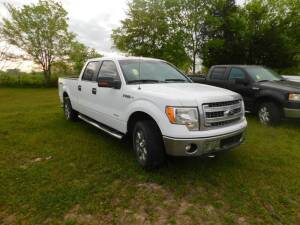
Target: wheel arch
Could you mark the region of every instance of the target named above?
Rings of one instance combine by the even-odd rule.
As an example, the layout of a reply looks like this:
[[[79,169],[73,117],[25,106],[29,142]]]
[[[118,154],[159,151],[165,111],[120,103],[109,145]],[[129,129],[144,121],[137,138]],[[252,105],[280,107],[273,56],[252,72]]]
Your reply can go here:
[[[274,103],[282,110],[284,102],[283,101],[280,96],[274,95],[264,94],[266,95],[261,95],[256,98],[255,101],[254,107],[254,111],[256,114],[258,110],[260,105],[264,102],[272,102]]]
[[[131,136],[134,126],[134,124],[138,121],[146,120],[150,120],[154,122],[155,122],[156,125],[160,132],[161,133],[162,133],[161,128],[160,130],[159,124],[151,115],[145,112],[141,111],[135,111],[129,116],[127,124],[127,135]]]
[[[63,95],[63,99],[69,97],[69,93],[68,95],[67,91],[64,91],[62,97]]]

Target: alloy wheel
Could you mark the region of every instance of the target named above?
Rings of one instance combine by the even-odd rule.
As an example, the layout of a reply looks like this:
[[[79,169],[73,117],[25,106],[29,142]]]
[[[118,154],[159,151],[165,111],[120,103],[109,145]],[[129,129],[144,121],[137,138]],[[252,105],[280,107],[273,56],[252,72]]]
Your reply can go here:
[[[140,160],[138,161],[144,162],[146,161],[147,155],[146,141],[145,136],[142,130],[138,130],[136,133],[135,138],[135,145],[138,159]]]
[[[69,120],[70,118],[70,108],[68,103],[66,101],[64,104],[64,111],[66,119]]]
[[[269,112],[267,107],[265,106],[263,107],[261,107],[258,114],[259,115],[259,119],[261,123],[266,124],[268,124],[270,121],[270,112]]]

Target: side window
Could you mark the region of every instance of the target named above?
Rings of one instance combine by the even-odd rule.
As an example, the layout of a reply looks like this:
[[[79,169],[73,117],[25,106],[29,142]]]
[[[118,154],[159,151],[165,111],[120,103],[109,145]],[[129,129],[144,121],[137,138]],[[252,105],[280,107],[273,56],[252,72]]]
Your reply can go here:
[[[85,69],[84,74],[83,72],[82,80],[91,81],[96,81],[97,79],[97,74],[98,74],[101,63],[102,62],[96,61],[94,62],[89,62]]]
[[[238,68],[232,68],[229,75],[229,80],[244,79],[242,80],[246,79],[246,75],[245,75],[244,71]]]
[[[225,76],[226,67],[218,67],[213,69],[211,74],[210,77],[211,79],[216,80],[224,80]]]
[[[114,62],[112,61],[104,61],[101,67],[99,77],[111,77],[116,79],[120,78],[118,76],[117,68]]]

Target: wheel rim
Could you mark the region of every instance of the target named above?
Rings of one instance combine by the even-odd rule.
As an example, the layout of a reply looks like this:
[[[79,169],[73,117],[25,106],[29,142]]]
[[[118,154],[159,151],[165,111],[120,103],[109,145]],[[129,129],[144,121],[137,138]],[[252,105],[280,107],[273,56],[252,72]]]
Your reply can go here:
[[[268,107],[263,106],[265,107],[261,107],[259,111],[259,116],[260,122],[264,124],[268,124],[270,121],[270,114],[267,108]]]
[[[70,108],[68,104],[66,102],[64,105],[64,110],[66,119],[69,119],[70,117]]]
[[[146,141],[143,131],[139,130],[136,132],[135,139],[135,144],[137,156],[139,160],[139,161],[144,162],[146,161],[147,154]]]

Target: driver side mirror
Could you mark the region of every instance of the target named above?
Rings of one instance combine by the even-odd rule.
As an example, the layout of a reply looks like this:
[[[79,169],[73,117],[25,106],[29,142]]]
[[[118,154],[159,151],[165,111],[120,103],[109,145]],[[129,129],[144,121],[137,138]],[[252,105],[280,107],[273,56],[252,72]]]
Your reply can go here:
[[[119,80],[117,80],[112,77],[99,77],[98,82],[98,87],[110,88],[119,89],[121,88],[121,81]]]

